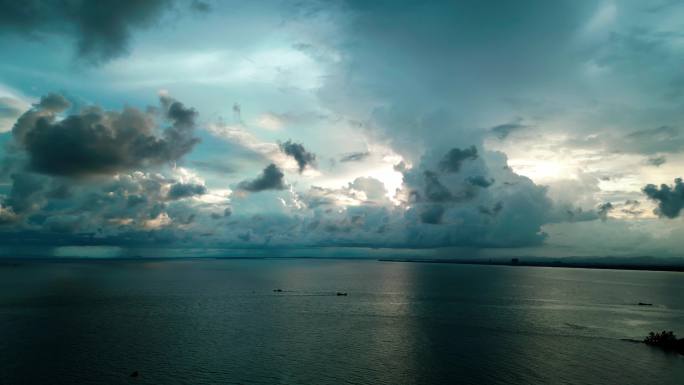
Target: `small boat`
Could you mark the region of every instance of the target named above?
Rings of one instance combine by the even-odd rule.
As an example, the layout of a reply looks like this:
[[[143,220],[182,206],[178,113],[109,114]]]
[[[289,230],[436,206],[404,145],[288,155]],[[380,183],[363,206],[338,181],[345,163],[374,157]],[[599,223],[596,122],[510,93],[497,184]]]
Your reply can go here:
[[[651,306],[654,304],[650,303],[639,302],[638,305],[639,306]]]
[[[283,290],[278,288],[279,289],[273,289],[273,292],[283,292]]]
[[[346,296],[349,294],[346,292],[336,292],[336,296]]]

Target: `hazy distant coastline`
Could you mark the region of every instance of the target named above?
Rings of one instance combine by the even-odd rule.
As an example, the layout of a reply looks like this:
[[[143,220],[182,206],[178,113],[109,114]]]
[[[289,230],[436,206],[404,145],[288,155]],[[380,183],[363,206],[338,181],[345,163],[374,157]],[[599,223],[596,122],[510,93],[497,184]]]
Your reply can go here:
[[[379,258],[371,256],[367,257],[353,256],[346,257],[342,256],[329,257],[325,256],[318,257],[314,256],[227,256],[209,256],[167,257],[140,256],[118,257],[46,257],[28,256],[0,257],[0,266],[13,265],[18,263],[29,262],[65,263],[74,262],[101,262],[105,263],[118,262],[136,262],[226,259],[233,260],[261,260],[268,259],[277,260],[294,259],[325,260],[362,260],[388,262],[400,262],[473,265],[538,267],[549,267],[572,268],[626,270],[684,272],[684,259],[674,258],[657,258],[648,256],[636,257],[568,257],[554,259],[535,257],[494,258],[453,258],[391,257]]]
[[[631,262],[627,262],[623,259],[613,262],[605,261],[610,258],[602,258],[595,261],[590,261],[572,260],[570,257],[562,260],[543,260],[539,259],[527,260],[520,258],[490,260],[476,259],[434,259],[412,258],[383,258],[377,260],[387,262],[403,262],[426,263],[458,264],[475,265],[512,266],[537,267],[551,267],[574,268],[597,269],[626,270],[659,271],[684,272],[684,263],[659,264]]]

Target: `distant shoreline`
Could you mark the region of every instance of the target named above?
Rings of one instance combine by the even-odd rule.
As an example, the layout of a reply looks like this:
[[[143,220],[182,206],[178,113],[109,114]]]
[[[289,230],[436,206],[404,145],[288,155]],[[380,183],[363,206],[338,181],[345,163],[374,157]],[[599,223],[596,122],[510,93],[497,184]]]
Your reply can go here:
[[[377,261],[390,262],[431,263],[446,264],[480,265],[503,266],[541,267],[572,268],[592,269],[615,270],[657,271],[676,272],[684,272],[684,265],[659,265],[615,263],[615,264],[597,262],[551,261],[525,261],[514,258],[508,261],[500,260],[484,260],[442,259],[399,258],[382,258]]]
[[[454,259],[426,258],[383,258],[359,257],[275,256],[270,257],[260,256],[249,257],[241,256],[215,256],[185,257],[146,257],[140,256],[124,257],[0,257],[0,267],[7,266],[14,266],[25,263],[105,263],[128,262],[140,263],[151,262],[175,262],[197,260],[331,260],[395,262],[445,264],[523,267],[543,267],[618,270],[647,271],[684,272],[684,264],[661,264],[643,263],[611,262],[604,262],[606,258],[597,261],[575,260],[568,258],[561,260],[548,260],[515,258],[507,259]]]

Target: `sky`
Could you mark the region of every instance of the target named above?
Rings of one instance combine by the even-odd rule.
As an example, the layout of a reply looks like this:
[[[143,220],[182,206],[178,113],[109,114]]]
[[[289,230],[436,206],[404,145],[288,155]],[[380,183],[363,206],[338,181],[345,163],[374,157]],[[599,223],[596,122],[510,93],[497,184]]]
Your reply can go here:
[[[677,1],[307,1],[70,1],[0,0],[0,255],[115,256],[246,255],[490,257],[520,255],[549,256],[635,256],[678,257],[684,242],[682,166],[684,162],[684,3]]]

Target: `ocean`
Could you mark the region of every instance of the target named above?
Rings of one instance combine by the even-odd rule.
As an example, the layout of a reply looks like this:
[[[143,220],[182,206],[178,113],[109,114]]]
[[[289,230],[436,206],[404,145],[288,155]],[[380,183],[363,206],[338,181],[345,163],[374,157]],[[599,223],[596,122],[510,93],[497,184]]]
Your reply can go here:
[[[466,384],[684,384],[684,357],[631,341],[642,339],[649,331],[666,329],[684,335],[684,273],[388,262],[367,260],[273,259],[85,260],[0,262],[0,384]]]

